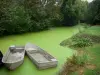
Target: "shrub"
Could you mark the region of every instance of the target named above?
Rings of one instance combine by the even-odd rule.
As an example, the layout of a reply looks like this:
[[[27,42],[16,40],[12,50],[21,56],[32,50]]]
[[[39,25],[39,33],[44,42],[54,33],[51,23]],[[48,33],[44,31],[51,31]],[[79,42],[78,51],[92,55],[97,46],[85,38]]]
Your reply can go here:
[[[4,34],[10,34],[21,33],[29,31],[29,26],[30,28],[29,24],[30,26],[30,17],[29,17],[27,13],[26,15],[26,13],[23,6],[20,6],[12,5],[12,7],[9,7],[6,12],[5,14],[4,12],[2,18],[1,16],[0,24],[0,28],[1,28],[0,32],[2,32],[1,35]]]
[[[10,16],[9,20],[10,19],[11,19],[10,24],[12,27],[12,30],[14,30],[10,33],[19,33],[28,32],[29,30],[30,25],[29,27],[30,23],[30,17],[29,16],[25,11],[23,6],[15,6],[14,8],[10,8],[9,12]],[[6,29],[11,29],[11,28],[6,27],[8,28]],[[7,31],[9,32],[10,30]]]
[[[85,54],[84,54],[80,56],[76,56],[75,60],[76,58],[76,64],[81,66],[85,66],[83,65],[86,64],[88,60],[88,56]]]
[[[11,1],[7,0],[1,0],[0,3],[0,35],[4,35],[15,34],[27,32],[38,31],[50,28],[52,26],[54,26],[54,20],[59,20],[58,16],[59,15],[55,16],[56,12],[57,14],[61,13],[57,11],[61,10],[59,9],[60,7],[57,8],[59,10],[55,10],[56,8],[54,5],[54,0],[50,1],[49,0],[45,7],[43,5],[40,1],[41,0],[26,0],[22,1],[24,0],[21,1],[17,0],[19,1],[15,0],[16,1],[10,0]],[[47,8],[51,7],[50,8],[50,9]],[[45,3],[44,1],[43,3]]]
[[[70,38],[65,40],[60,43],[61,46],[68,46],[72,48],[82,48],[90,46],[93,46],[95,44],[100,43],[100,36],[98,36],[92,35],[90,34],[79,33],[75,35]]]
[[[80,37],[74,37],[73,39],[72,37],[73,44],[70,46],[77,47],[81,47],[79,48],[90,46],[92,45],[92,40],[88,38]]]
[[[72,58],[67,59],[67,61],[64,65],[62,69],[62,71],[61,69],[58,75],[69,75],[76,71],[81,67],[84,67],[85,65],[88,61],[88,56],[85,54],[81,54],[83,55],[73,55]]]

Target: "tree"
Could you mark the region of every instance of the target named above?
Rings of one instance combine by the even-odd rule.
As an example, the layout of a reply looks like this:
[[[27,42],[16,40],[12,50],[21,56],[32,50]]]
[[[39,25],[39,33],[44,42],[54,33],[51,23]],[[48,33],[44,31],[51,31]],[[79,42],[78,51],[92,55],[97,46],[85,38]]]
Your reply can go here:
[[[54,22],[55,20],[59,21],[60,19],[60,9],[61,3],[59,3],[63,0],[55,1],[57,0],[0,0],[0,35],[8,34],[12,34],[21,33],[32,31],[39,31],[41,30],[50,28],[50,27],[55,25]]]
[[[91,24],[100,24],[100,0],[94,0],[90,3],[89,3],[87,17],[87,22]]]
[[[81,21],[84,17],[84,14],[86,10],[86,6],[87,7],[85,2],[80,0],[64,0],[61,8],[61,11],[63,15],[63,19],[62,23],[65,25],[71,26],[76,24],[80,22],[80,19]],[[83,10],[83,8],[84,8],[84,9]]]

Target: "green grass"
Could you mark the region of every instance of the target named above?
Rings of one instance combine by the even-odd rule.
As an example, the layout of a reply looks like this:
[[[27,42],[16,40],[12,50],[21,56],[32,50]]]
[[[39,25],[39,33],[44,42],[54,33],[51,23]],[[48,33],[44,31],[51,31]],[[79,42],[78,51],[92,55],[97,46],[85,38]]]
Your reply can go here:
[[[56,68],[52,68],[44,70],[38,70],[35,65],[31,62],[27,56],[25,56],[25,59],[23,64],[15,70],[13,71],[6,70],[8,69],[4,67],[2,68],[0,68],[0,75],[55,75],[60,69],[68,57],[72,56],[75,51],[74,51],[71,49],[67,47],[68,48],[65,48],[59,45],[59,43],[64,39],[69,38],[74,34],[72,33],[76,34],[78,31],[77,26],[73,27],[62,27],[56,28],[49,30],[40,32],[30,33],[20,35],[16,35],[8,36],[0,38],[0,49],[3,53],[4,54],[7,50],[9,46],[14,44],[17,45],[24,45],[28,42],[34,43],[35,44],[39,46],[55,57],[57,58],[58,62],[58,66]]]
[[[59,44],[62,46],[67,46],[71,48],[82,48],[90,46],[97,44],[100,44],[100,26],[93,26],[91,27],[90,27],[79,33],[75,35],[68,39],[66,39]]]
[[[100,26],[93,26],[84,31],[84,33],[95,35],[100,35]]]
[[[74,43],[76,44],[79,43],[80,44],[81,41],[83,46],[84,43],[88,43],[90,42],[85,42],[87,41],[83,42],[82,38],[87,38],[87,37],[92,40],[93,45],[91,46],[87,46],[84,48],[80,48],[79,46],[76,48],[74,47],[73,49],[77,50],[79,53],[79,50],[83,50],[84,52],[88,53],[89,56],[88,61],[89,59],[88,63],[91,65],[89,66],[95,67],[92,71],[92,68],[90,67],[89,69],[87,65],[87,67],[85,67],[84,71],[84,75],[100,75],[100,26],[93,26],[89,28],[80,33],[77,34],[70,38],[65,40],[60,44],[67,47],[69,46],[70,48],[69,44],[70,45]],[[71,75],[78,75],[77,72],[73,72],[73,74]],[[81,37],[78,38],[76,35],[79,35],[77,36],[82,35]],[[83,36],[83,34],[84,34],[86,35]],[[73,40],[74,37],[74,42]],[[81,55],[80,53],[79,55]]]
[[[75,72],[80,70],[81,68],[85,66],[88,61],[88,57],[87,54],[83,53],[85,54],[76,55],[76,54],[69,58],[68,58],[61,71],[60,70],[58,75],[75,75]]]
[[[86,49],[90,54],[90,56],[94,59],[90,61],[92,62],[91,63],[95,64],[97,67],[100,67],[100,44],[98,45],[94,45],[96,46],[86,48]]]
[[[87,69],[85,69],[85,75],[100,75],[100,45],[94,45],[96,46],[86,48],[86,50],[91,54],[89,55],[93,58],[90,60],[91,64],[95,64],[96,66],[97,67],[93,70]]]

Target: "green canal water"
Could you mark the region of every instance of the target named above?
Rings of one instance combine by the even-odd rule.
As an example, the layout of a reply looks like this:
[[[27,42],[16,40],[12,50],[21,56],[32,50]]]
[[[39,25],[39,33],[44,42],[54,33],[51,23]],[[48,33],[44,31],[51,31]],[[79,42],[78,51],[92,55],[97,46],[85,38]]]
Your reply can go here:
[[[9,70],[5,67],[0,68],[0,75],[56,75],[59,70],[60,70],[67,58],[73,55],[74,51],[74,50],[71,49],[66,47],[66,48],[63,47],[59,45],[61,41],[62,41],[67,38],[69,38],[74,34],[78,32],[77,26],[73,27],[63,27],[53,28],[49,30],[38,32],[29,33],[18,35],[13,35],[0,38],[0,49],[3,53],[4,54],[7,50],[9,46],[14,44],[17,45],[24,45],[28,42],[30,42],[37,45],[42,48],[55,57],[58,61],[58,66],[55,68],[51,68],[44,70],[38,70],[36,67],[30,60],[26,55],[24,61],[24,62],[21,66],[16,69],[17,70],[11,71]]]

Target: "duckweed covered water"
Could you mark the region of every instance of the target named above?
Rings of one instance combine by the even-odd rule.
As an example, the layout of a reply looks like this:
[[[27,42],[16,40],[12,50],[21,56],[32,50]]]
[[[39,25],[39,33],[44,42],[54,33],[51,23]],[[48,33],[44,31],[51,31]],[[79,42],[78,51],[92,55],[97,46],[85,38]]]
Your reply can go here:
[[[65,48],[59,45],[61,41],[67,38],[69,38],[74,34],[78,32],[77,27],[77,26],[75,27],[64,27],[54,28],[49,30],[38,32],[29,33],[25,34],[17,35],[13,35],[0,38],[0,49],[3,53],[4,54],[7,50],[9,46],[14,44],[17,45],[24,45],[28,42],[30,42],[37,45],[45,50],[52,55],[57,58],[58,62],[58,66],[55,68],[51,68],[44,70],[38,70],[36,67],[30,60],[26,55],[24,61],[24,62],[21,66],[16,69],[17,70],[11,71],[9,70],[5,67],[0,68],[0,75],[56,75],[59,70],[60,70],[67,58],[73,55],[74,51],[74,50],[69,49],[71,48]]]

